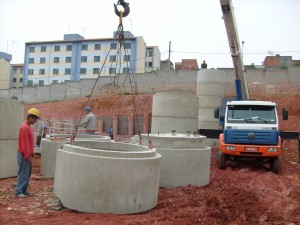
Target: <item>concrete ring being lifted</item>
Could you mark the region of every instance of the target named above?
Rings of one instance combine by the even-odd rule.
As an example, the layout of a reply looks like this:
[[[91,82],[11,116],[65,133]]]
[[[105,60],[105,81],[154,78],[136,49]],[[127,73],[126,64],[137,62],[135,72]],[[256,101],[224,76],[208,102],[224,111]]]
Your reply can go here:
[[[54,177],[55,175],[56,157],[57,149],[61,149],[63,145],[69,143],[71,135],[63,135],[57,134],[59,135],[54,135],[54,137],[49,137],[42,139],[41,144],[41,175],[48,177]],[[107,142],[111,140],[110,137],[106,136],[94,135],[77,135],[75,141],[75,143],[80,140],[106,141]],[[56,138],[58,140],[53,140],[53,138],[55,139]]]
[[[129,214],[143,212],[151,209],[157,205],[159,185],[160,162],[161,156],[154,151],[144,146],[112,142],[79,141],[74,145],[65,144],[62,149],[57,149],[56,167],[54,185],[54,192],[65,207],[82,212],[97,213]]]
[[[160,187],[178,187],[190,185],[201,186],[209,185],[210,173],[211,148],[206,145],[206,137],[197,135],[177,134],[173,135],[169,133],[158,134],[152,134],[147,138],[147,134],[142,134],[142,144],[147,146],[150,139],[152,144],[160,155],[162,155],[160,177]],[[131,143],[138,143],[138,136],[134,136]]]

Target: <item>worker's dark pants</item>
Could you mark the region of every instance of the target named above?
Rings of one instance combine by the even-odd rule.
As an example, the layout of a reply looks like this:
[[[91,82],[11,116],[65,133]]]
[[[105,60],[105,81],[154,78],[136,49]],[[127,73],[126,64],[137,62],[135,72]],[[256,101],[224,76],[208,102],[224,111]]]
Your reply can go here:
[[[18,166],[19,166],[17,183],[16,190],[16,195],[21,194],[21,193],[26,194],[31,174],[32,167],[32,163],[31,160],[25,160],[23,155],[19,152],[18,152],[17,156]]]

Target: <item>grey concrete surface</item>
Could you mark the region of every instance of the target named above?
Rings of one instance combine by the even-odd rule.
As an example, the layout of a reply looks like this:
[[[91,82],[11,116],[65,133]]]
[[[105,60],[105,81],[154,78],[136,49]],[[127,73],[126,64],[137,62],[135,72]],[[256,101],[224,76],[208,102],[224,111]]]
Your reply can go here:
[[[1,123],[0,128],[0,140],[13,140],[18,139],[18,135],[20,126],[24,118],[24,105],[18,101],[13,99],[8,99],[0,98],[0,119]]]
[[[219,129],[219,120],[214,118],[214,110],[218,108],[221,104],[221,101],[224,96],[224,90],[225,74],[223,71],[211,69],[202,70],[198,71],[197,80],[197,95],[199,99],[198,120],[198,129]]]
[[[299,75],[300,67],[296,66],[287,69],[273,68],[247,68],[246,73],[250,93],[262,94],[265,96],[272,96],[276,95],[281,96],[288,94],[289,96],[294,95],[299,95],[300,91],[299,87],[300,77]],[[51,84],[49,89],[44,86],[40,88],[34,87],[28,87],[16,89],[0,90],[0,96],[10,98],[15,97],[27,104],[29,103],[33,103],[71,99],[74,99],[86,96],[90,94],[90,88],[96,79],[83,79],[79,82],[66,81],[64,84]],[[171,71],[160,71],[154,74],[135,74],[135,78],[138,88],[140,94],[153,94],[159,92],[184,90],[192,93],[196,93],[197,79],[197,71],[193,70],[173,70]],[[94,96],[102,96],[111,93],[115,89],[117,94],[131,93],[131,87],[129,82],[122,85],[122,89],[118,85],[114,87],[112,86],[108,87],[108,84],[112,82],[110,77],[101,77],[95,89]],[[231,96],[235,95],[235,76],[233,68],[218,68],[226,73],[225,78],[225,96]],[[126,74],[119,74],[119,80],[122,81],[126,80]],[[284,90],[280,92],[274,92],[279,87]],[[282,88],[282,83],[286,83],[286,87]],[[205,94],[207,92],[203,89],[202,89]],[[205,89],[209,91],[210,87]],[[107,88],[103,88],[105,84]]]
[[[54,192],[65,207],[82,212],[97,213],[129,214],[143,212],[151,209],[156,206],[157,202],[159,185],[160,163],[161,156],[155,151],[143,146],[112,142],[97,142],[90,140],[77,142],[76,145],[64,145],[62,149],[57,149],[56,167],[54,185]]]
[[[18,174],[17,154],[18,140],[0,140],[0,179],[5,178],[17,176]]]
[[[8,99],[0,98],[0,158],[0,179],[10,177],[17,176],[18,171],[17,156],[18,140],[19,128],[23,120],[24,105],[18,101],[13,99]]]
[[[151,133],[155,133],[159,132],[164,133],[170,133],[173,129],[180,133],[184,133],[188,131],[192,132],[197,130],[198,110],[199,99],[193,94],[184,92],[163,92],[161,93],[157,93],[153,96],[152,117]]]
[[[162,157],[161,164],[160,178],[159,187],[178,187],[190,185],[201,186],[209,185],[210,174],[210,170],[211,148],[206,145],[206,137],[183,134],[178,134],[172,135],[171,133],[165,134],[152,134],[150,135],[142,134],[142,145],[149,146],[149,139],[153,146]],[[131,140],[132,143],[138,143],[140,138],[136,135]]]

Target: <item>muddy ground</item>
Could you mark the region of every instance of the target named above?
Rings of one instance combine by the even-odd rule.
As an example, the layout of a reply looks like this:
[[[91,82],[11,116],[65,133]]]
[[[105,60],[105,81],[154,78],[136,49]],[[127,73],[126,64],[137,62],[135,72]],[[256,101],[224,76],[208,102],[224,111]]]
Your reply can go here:
[[[195,224],[258,224],[262,225],[269,224],[300,224],[300,164],[295,163],[298,159],[297,141],[287,141],[285,145],[289,148],[282,154],[282,168],[279,175],[270,172],[267,165],[248,165],[242,164],[230,165],[224,170],[218,170],[216,163],[217,147],[212,149],[211,177],[209,185],[202,187],[191,186],[176,188],[159,188],[158,205],[148,212],[128,215],[96,214],[82,213],[55,206],[56,197],[53,193],[54,180],[40,177],[40,157],[37,153],[33,160],[33,173],[30,183],[29,191],[34,195],[26,198],[18,198],[14,196],[16,178],[0,179],[0,224],[31,224],[109,224],[137,224],[170,224],[174,225]]]

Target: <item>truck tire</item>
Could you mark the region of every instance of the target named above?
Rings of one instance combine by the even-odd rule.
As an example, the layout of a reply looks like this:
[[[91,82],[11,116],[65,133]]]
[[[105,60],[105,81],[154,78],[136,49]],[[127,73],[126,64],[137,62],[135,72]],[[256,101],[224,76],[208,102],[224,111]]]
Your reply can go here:
[[[226,156],[223,154],[219,154],[218,159],[218,165],[219,169],[220,169],[224,170],[226,167]]]
[[[270,167],[271,171],[275,173],[279,173],[280,167],[281,162],[280,164],[280,158],[276,156],[276,157],[271,158],[270,161]]]

